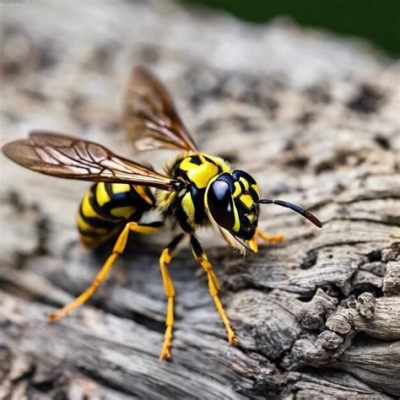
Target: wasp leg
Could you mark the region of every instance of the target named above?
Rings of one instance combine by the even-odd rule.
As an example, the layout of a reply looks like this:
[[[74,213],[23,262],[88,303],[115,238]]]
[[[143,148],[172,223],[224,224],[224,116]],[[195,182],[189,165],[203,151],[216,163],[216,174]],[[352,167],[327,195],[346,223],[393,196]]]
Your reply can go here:
[[[233,345],[239,344],[239,341],[231,327],[230,322],[226,314],[221,301],[218,295],[220,288],[220,284],[211,264],[208,259],[197,238],[193,235],[191,235],[191,246],[194,257],[207,274],[209,289],[209,291],[213,299],[218,312],[224,324],[226,331],[229,343]]]
[[[271,235],[269,235],[261,230],[261,229],[257,228],[255,233],[252,239],[248,241],[249,246],[250,248],[253,252],[257,252],[258,251],[258,247],[257,238],[259,238],[268,243],[273,244],[278,244],[282,242],[285,238],[283,234]]]
[[[160,258],[160,266],[162,277],[165,295],[167,296],[167,307],[166,324],[166,328],[163,346],[159,358],[161,359],[159,360],[168,359],[171,357],[170,350],[172,342],[172,334],[174,319],[174,301],[175,291],[172,280],[169,273],[168,269],[168,265],[172,259],[172,254],[184,236],[184,234],[180,234],[174,238],[167,247],[163,249]]]
[[[156,232],[162,224],[160,223],[140,224],[136,222],[128,222],[119,235],[114,246],[112,253],[107,259],[100,271],[95,278],[90,286],[80,295],[71,302],[56,312],[49,313],[48,319],[53,322],[59,320],[84,303],[92,296],[98,287],[108,274],[119,255],[121,255],[125,249],[130,231],[132,231],[144,234],[151,234]]]
[[[253,237],[249,240],[248,241],[248,245],[251,250],[255,253],[257,253],[259,248],[257,240],[257,234],[255,233]]]

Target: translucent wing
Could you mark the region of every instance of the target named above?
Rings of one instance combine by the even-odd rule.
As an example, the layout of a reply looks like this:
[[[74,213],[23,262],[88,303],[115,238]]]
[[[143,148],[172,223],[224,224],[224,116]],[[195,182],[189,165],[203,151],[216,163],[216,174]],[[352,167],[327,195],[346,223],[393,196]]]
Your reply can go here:
[[[125,100],[122,118],[122,123],[123,127],[128,134],[135,142],[137,149],[142,150],[148,150],[162,148],[171,148],[196,151],[196,145],[177,114],[172,100],[167,90],[161,82],[151,73],[146,69],[142,67],[135,67],[132,72]]]
[[[45,174],[72,179],[120,183],[138,184],[146,186],[151,186],[166,190],[173,190],[175,181],[150,169],[132,161],[118,156],[103,146],[95,143],[49,132],[31,132],[28,139],[13,141],[5,145],[2,150],[5,155],[18,164],[29,169]]]

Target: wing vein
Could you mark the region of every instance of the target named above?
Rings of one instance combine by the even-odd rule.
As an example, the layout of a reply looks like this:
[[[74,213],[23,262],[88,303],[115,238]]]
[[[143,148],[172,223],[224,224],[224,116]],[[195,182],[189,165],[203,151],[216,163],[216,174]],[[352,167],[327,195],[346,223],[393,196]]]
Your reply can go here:
[[[94,181],[137,184],[156,187],[163,190],[174,190],[175,180],[140,164],[118,156],[103,146],[95,143],[49,132],[37,132],[30,133],[29,139],[16,140],[7,144],[3,147],[4,154],[12,160],[25,167],[38,172],[64,178]]]

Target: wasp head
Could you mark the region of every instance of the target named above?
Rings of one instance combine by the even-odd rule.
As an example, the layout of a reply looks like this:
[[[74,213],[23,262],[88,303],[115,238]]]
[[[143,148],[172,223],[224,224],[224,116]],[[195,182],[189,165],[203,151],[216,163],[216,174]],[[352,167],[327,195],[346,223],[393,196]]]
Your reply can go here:
[[[254,235],[258,224],[259,208],[259,189],[254,179],[246,172],[239,170],[234,170],[232,173],[226,172],[219,175],[211,181],[207,188],[205,197],[206,205],[209,215],[216,224],[218,224],[222,232],[226,231],[236,239],[250,240]]]

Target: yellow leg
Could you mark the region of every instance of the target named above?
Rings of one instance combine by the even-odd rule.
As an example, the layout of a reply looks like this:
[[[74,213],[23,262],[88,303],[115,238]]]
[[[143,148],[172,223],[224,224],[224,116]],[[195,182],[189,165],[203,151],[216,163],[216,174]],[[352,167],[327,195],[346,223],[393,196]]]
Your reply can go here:
[[[274,235],[269,235],[261,230],[261,229],[257,228],[253,238],[248,241],[248,244],[250,248],[253,252],[258,252],[258,247],[257,238],[259,238],[268,243],[273,244],[278,244],[282,242],[285,238],[284,235],[280,234]]]
[[[229,320],[226,314],[221,301],[218,295],[220,289],[220,285],[217,277],[209,261],[198,240],[193,236],[191,236],[191,243],[192,251],[194,256],[197,261],[207,274],[208,279],[209,291],[214,301],[217,310],[224,324],[226,331],[229,343],[233,345],[239,344],[239,341],[234,332],[232,328]]]
[[[107,259],[100,271],[90,286],[80,295],[71,302],[58,311],[49,314],[48,319],[53,322],[58,320],[64,317],[76,308],[86,302],[94,293],[103,280],[105,279],[119,255],[122,254],[125,249],[130,231],[133,231],[144,234],[148,234],[156,232],[159,228],[155,225],[140,224],[136,222],[130,222],[125,225],[125,227],[119,235],[114,246],[112,253]]]
[[[172,259],[172,254],[175,249],[184,236],[184,234],[180,234],[174,238],[172,242],[162,251],[160,258],[160,266],[162,277],[165,295],[167,296],[167,304],[166,327],[164,341],[161,352],[159,356],[160,360],[167,359],[171,358],[170,350],[172,342],[172,334],[174,319],[174,303],[175,291],[172,280],[169,273],[168,269],[168,265]]]
[[[248,240],[248,245],[251,250],[255,253],[257,253],[259,248],[257,240],[257,234],[256,232],[252,238],[253,239]]]
[[[272,235],[268,235],[267,233],[262,231],[261,229],[257,228],[256,231],[255,235],[268,243],[273,244],[278,244],[285,240],[285,236],[282,234]]]

